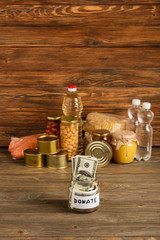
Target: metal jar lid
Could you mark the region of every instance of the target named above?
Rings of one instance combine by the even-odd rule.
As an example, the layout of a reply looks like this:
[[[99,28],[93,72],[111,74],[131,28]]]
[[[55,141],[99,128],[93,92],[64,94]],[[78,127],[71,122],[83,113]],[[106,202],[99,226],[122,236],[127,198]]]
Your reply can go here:
[[[47,166],[48,168],[59,169],[67,168],[68,166],[68,152],[64,150],[61,150],[58,154],[52,155],[54,154],[50,154],[46,156]]]
[[[85,155],[89,155],[93,157],[96,157],[98,160],[98,165],[99,167],[103,167],[107,165],[110,161],[112,157],[112,149],[110,145],[106,142],[100,141],[94,141],[90,143],[89,143],[86,148],[85,151]]]
[[[55,154],[59,152],[60,151],[59,146],[59,138],[57,136],[53,135],[44,135],[42,136],[41,136],[37,138],[38,146],[38,151],[42,154]]]
[[[39,153],[37,148],[31,148],[29,149],[28,149],[24,151],[24,155],[25,165],[29,167],[43,167],[44,165],[44,155],[43,155],[40,153]]]
[[[61,120],[62,123],[77,123],[78,122],[78,118],[69,116],[62,115]]]
[[[52,114],[48,114],[46,118],[49,120],[60,120],[61,119],[61,115]]]
[[[96,130],[95,130],[91,133],[95,136],[99,136],[97,137],[104,136],[108,136],[110,133],[111,132],[105,129],[98,129]]]

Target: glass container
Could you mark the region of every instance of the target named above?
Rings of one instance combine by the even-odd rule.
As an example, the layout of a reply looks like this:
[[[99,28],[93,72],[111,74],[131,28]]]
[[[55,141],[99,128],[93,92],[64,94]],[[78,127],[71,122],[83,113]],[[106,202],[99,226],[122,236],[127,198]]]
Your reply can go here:
[[[129,163],[133,162],[136,153],[137,147],[137,142],[136,135],[134,132],[126,130],[121,131],[116,132],[112,135],[112,139],[111,144],[113,152],[113,158],[115,162],[120,163]]]
[[[53,115],[51,114],[47,116],[46,123],[46,134],[49,135],[54,135],[59,136],[60,134],[60,120],[61,116],[59,115]]]
[[[74,117],[66,116],[63,115],[61,119],[60,128],[60,138],[61,148],[68,151],[68,160],[71,160],[71,157],[76,156],[76,155],[78,151],[78,119]]]
[[[103,129],[96,129],[98,130],[94,130],[92,134],[93,136],[93,141],[104,141],[110,143],[111,142],[111,138],[110,131]]]
[[[77,182],[72,181],[70,186],[69,189],[69,203],[68,205],[71,210],[75,212],[88,213],[90,213],[97,210],[99,206],[100,201],[99,194],[99,187],[97,182],[96,181],[90,182],[92,183],[84,182],[84,183],[76,181]]]

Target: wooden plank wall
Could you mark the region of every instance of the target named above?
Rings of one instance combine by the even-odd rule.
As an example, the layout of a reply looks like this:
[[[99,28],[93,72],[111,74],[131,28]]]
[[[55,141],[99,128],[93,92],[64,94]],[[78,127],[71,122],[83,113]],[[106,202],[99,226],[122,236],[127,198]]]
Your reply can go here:
[[[89,0],[70,0],[1,0],[0,3],[0,146],[7,146],[10,136],[20,136],[44,131],[44,126],[46,113],[53,112],[60,112],[63,97],[69,83],[76,83],[79,91],[82,97],[84,108],[83,116],[85,117],[88,112],[95,111],[113,113],[123,115],[127,115],[127,110],[131,103],[132,98],[139,98],[143,101],[150,101],[152,104],[152,109],[155,115],[153,123],[154,131],[154,145],[160,145],[160,33],[160,0]]]

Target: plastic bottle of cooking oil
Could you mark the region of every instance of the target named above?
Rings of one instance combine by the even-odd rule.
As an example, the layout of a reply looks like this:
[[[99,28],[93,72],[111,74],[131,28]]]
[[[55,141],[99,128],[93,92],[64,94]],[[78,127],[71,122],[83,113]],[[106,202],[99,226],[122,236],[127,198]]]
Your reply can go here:
[[[79,126],[79,135],[78,150],[78,154],[82,154],[83,150],[83,146],[82,131],[83,123],[81,118],[81,114],[83,109],[82,100],[81,102],[81,97],[78,95],[76,85],[69,85],[68,87],[68,91],[66,95],[64,97],[62,106],[62,110],[64,115],[67,116],[77,117],[78,118]]]
[[[152,121],[154,116],[153,112],[150,110],[151,106],[151,104],[147,102],[145,102],[142,104],[142,108],[138,113],[138,121],[139,123],[136,129],[136,135],[138,140],[138,144],[137,148],[136,157],[137,160],[141,160],[143,159],[145,161],[149,160],[151,158],[152,148],[152,140],[153,130],[151,124]]]
[[[140,99],[133,99],[132,102],[132,107],[129,108],[128,111],[129,120],[128,129],[135,132],[136,130],[137,125],[138,127],[138,117],[137,115],[139,110],[141,109],[140,104],[141,103]]]

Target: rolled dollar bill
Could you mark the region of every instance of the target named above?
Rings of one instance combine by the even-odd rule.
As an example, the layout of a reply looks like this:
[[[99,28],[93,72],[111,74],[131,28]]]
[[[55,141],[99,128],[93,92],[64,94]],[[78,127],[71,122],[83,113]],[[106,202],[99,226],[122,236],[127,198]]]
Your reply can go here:
[[[76,163],[76,156],[75,156],[71,158],[72,166],[72,174],[74,178],[75,167]]]
[[[76,179],[77,180],[86,181],[90,181],[94,179],[95,179],[96,174],[96,170],[98,161],[96,158],[89,156],[83,156],[80,155],[76,156],[76,157],[74,169],[74,176]]]

